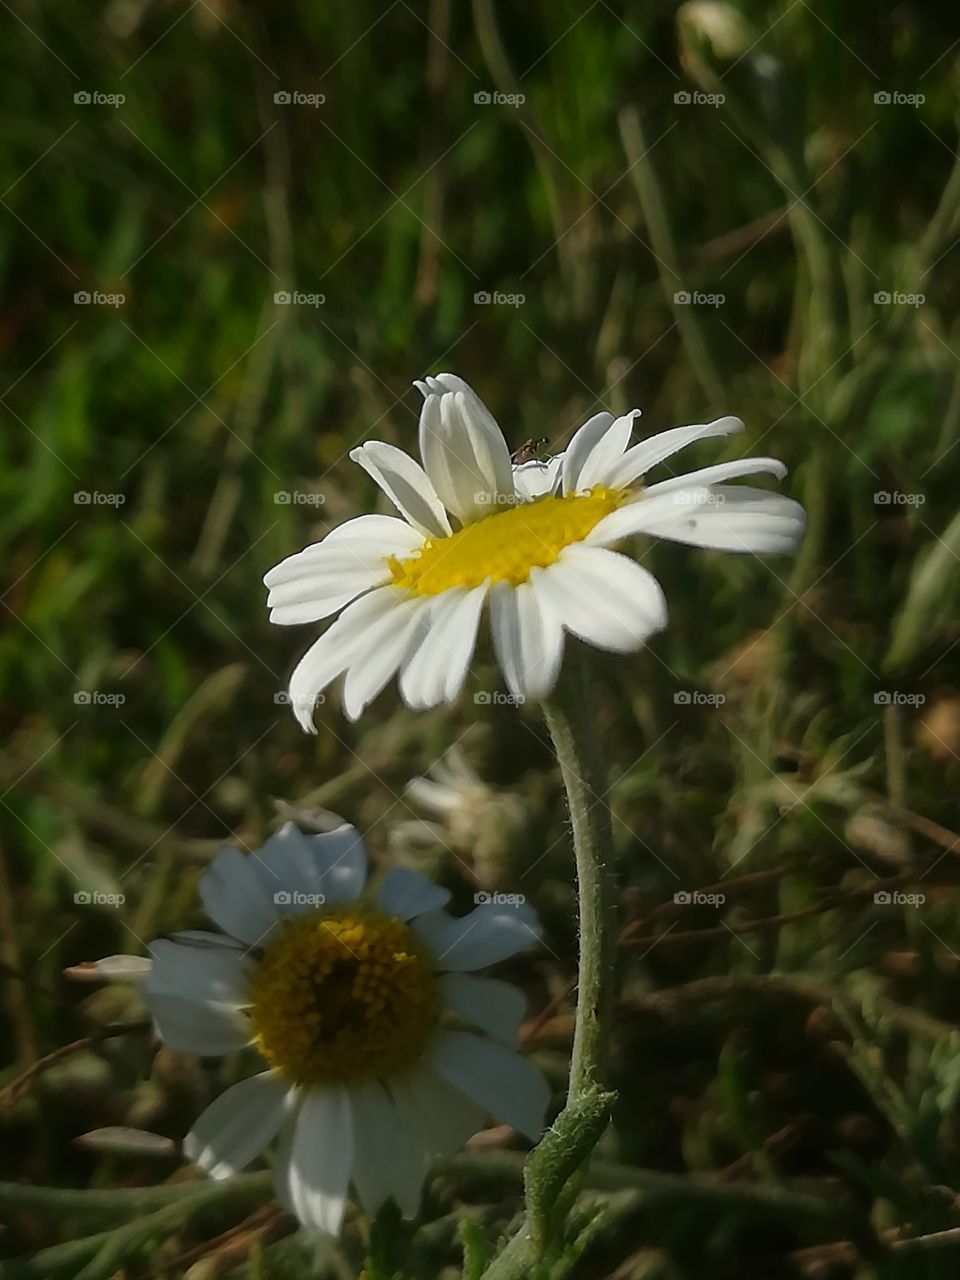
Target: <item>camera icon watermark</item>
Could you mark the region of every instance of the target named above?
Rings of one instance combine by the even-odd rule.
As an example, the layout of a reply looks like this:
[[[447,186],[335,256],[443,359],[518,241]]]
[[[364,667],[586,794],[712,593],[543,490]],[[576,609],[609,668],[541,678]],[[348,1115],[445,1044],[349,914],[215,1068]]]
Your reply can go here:
[[[726,100],[726,96],[721,93],[707,93],[697,90],[692,91],[684,90],[674,92],[673,99],[674,105],[704,105],[716,108],[722,105]]]
[[[486,305],[509,306],[517,308],[524,305],[526,301],[525,295],[521,293],[509,293],[498,291],[488,292],[490,291],[481,290],[474,293],[474,305]]]
[[[916,107],[923,105],[927,97],[921,93],[907,93],[897,90],[890,91],[886,90],[874,91],[873,100],[875,105],[906,105]]]
[[[674,293],[673,300],[675,305],[709,306],[715,309],[724,305],[727,297],[722,293],[709,293],[698,291],[679,290]]]
[[[324,906],[326,902],[326,895],[314,892],[304,892],[297,890],[278,890],[273,895],[273,901],[276,906],[318,908]]]
[[[110,907],[115,908],[123,906],[126,900],[125,895],[121,893],[108,893],[97,890],[77,890],[73,896],[74,905],[81,906]]]
[[[106,706],[118,708],[124,705],[126,701],[126,696],[120,693],[108,693],[97,690],[78,690],[73,693],[73,704],[80,706],[92,705],[97,706]]]
[[[325,495],[302,491],[276,491],[273,496],[274,505],[298,505],[319,507],[325,504]]]
[[[526,101],[526,96],[521,93],[505,93],[498,91],[491,91],[481,90],[473,93],[473,101],[475,105],[506,105],[516,108],[522,106]]]
[[[926,704],[926,696],[918,693],[909,693],[897,690],[882,690],[874,693],[873,700],[876,706],[903,706],[918,708]]]
[[[75,305],[89,305],[110,306],[116,309],[124,305],[126,301],[126,295],[122,293],[107,293],[100,291],[77,290],[73,295],[73,301]]]
[[[676,905],[705,905],[716,907],[724,905],[727,897],[721,893],[705,893],[698,890],[677,890],[673,896],[673,900]]]
[[[893,891],[879,890],[873,896],[874,905],[886,905],[918,907],[926,904],[926,895],[922,893],[907,893],[897,890]]]
[[[279,90],[273,93],[273,102],[278,105],[285,105],[308,106],[315,109],[325,104],[326,96],[322,93],[305,93],[295,90],[291,91]]]
[[[481,690],[474,694],[474,705],[511,706],[522,706],[526,700],[525,695],[497,690],[488,691]]]
[[[726,702],[726,695],[699,690],[678,690],[673,695],[674,704],[680,706],[697,706],[720,707]]]
[[[924,505],[926,501],[926,495],[922,493],[895,491],[876,491],[873,496],[874,505],[895,506],[914,506],[918,507]]]
[[[299,706],[301,701],[291,697],[288,691],[282,690],[274,693],[273,698],[274,704],[280,706]],[[308,711],[317,705],[323,705],[326,701],[326,694],[318,693],[302,700],[303,709]]]
[[[73,496],[74,505],[111,506],[119,508],[125,504],[126,496],[121,493],[106,493],[99,491],[76,491]]]
[[[879,290],[874,293],[873,300],[875,305],[901,305],[914,307],[915,309],[925,305],[926,298],[924,293]]]
[[[122,93],[105,93],[98,90],[78,90],[73,93],[73,102],[77,105],[105,105],[117,108],[125,103],[127,97]]]
[[[527,901],[524,894],[479,891],[474,894],[474,904],[479,905],[486,905],[515,907],[524,905]]]
[[[301,306],[311,306],[315,308],[325,305],[325,294],[298,290],[279,290],[274,293],[273,298],[274,304],[288,306],[292,305]]]

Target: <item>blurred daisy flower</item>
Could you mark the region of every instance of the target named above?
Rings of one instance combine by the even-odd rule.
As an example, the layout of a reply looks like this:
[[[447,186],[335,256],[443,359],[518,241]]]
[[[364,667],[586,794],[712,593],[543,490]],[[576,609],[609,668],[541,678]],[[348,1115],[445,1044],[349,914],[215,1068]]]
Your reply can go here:
[[[141,991],[163,1042],[174,1051],[204,1056],[225,1055],[252,1046],[266,1062],[266,1070],[226,1089],[201,1115],[184,1141],[185,1154],[214,1179],[228,1178],[247,1166],[277,1137],[275,1194],[307,1229],[338,1234],[350,1184],[371,1216],[391,1197],[408,1218],[417,1213],[423,1179],[434,1157],[452,1154],[493,1115],[536,1142],[542,1130],[550,1089],[541,1074],[515,1050],[526,998],[516,987],[472,972],[528,948],[541,934],[535,914],[524,906],[481,906],[460,919],[444,911],[450,894],[410,869],[392,867],[374,894],[366,892],[367,859],[360,836],[349,824],[322,835],[306,836],[289,822],[253,857],[228,848],[219,853],[199,883],[200,899],[220,932],[188,931],[151,944],[152,964]]]
[[[512,876],[517,855],[528,847],[530,840],[525,838],[530,821],[530,812],[524,800],[516,793],[490,785],[478,774],[459,745],[453,745],[428,770],[426,776],[413,778],[405,788],[405,797],[418,809],[430,815],[429,819],[408,819],[393,823],[390,830],[390,850],[399,856],[414,856],[427,850],[447,849],[468,866],[478,886],[491,890],[499,889]]]
[[[320,541],[276,565],[265,577],[271,621],[290,626],[340,615],[306,653],[291,676],[289,697],[301,726],[312,732],[315,697],[343,673],[343,712],[354,720],[397,672],[402,698],[413,708],[428,708],[458,696],[474,651],[482,609],[488,604],[494,649],[510,691],[521,698],[542,698],[557,681],[567,632],[603,650],[632,652],[666,625],[666,604],[660,586],[647,570],[612,548],[634,533],[743,554],[793,551],[805,524],[800,505],[769,490],[727,484],[729,480],[762,473],[783,477],[785,465],[765,456],[718,464],[645,486],[645,473],[691,443],[742,431],[744,423],[733,417],[670,430],[630,446],[635,410],[619,418],[599,412],[580,427],[563,454],[546,462],[533,459],[514,467],[504,435],[485,405],[464,381],[447,373],[416,383],[424,397],[418,436],[423,466],[393,445],[369,441],[350,453],[387,494],[403,518],[371,514],[348,520]]]

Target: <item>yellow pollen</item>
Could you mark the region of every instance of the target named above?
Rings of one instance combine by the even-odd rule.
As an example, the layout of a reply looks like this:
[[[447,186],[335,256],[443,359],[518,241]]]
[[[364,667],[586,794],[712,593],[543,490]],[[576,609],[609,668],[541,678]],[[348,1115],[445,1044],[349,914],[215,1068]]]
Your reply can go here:
[[[289,1079],[302,1084],[345,1082],[399,1072],[412,1065],[422,1052],[439,1015],[439,999],[430,964],[412,930],[399,919],[356,908],[352,912],[320,911],[284,919],[276,937],[266,948],[253,983],[253,1002],[250,1014],[257,1047],[270,1064]]]
[[[532,568],[553,565],[565,547],[582,540],[596,525],[631,496],[629,491],[597,487],[586,494],[543,497],[532,502],[521,502],[462,528],[448,537],[428,540],[412,559],[387,558],[394,583],[422,595],[434,595],[455,587],[475,588],[487,580],[508,582],[516,586],[526,581]]]

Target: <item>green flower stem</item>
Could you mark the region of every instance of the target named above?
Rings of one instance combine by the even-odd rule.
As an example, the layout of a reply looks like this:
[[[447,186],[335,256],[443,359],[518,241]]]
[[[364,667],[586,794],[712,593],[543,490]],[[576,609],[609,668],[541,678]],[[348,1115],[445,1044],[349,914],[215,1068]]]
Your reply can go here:
[[[616,953],[616,888],[612,867],[612,839],[605,772],[602,765],[585,665],[572,654],[553,697],[544,704],[544,715],[554,746],[567,798],[575,856],[579,907],[580,943],[577,1006],[567,1102],[568,1107],[593,1087],[602,1084],[613,994]]]
[[[584,665],[572,655],[552,698],[544,704],[544,715],[554,745],[568,803],[576,862],[580,935],[577,1009],[567,1097],[563,1110],[525,1165],[526,1214],[519,1230],[485,1272],[485,1280],[530,1280],[547,1253],[562,1248],[564,1233],[559,1223],[569,1208],[581,1171],[605,1130],[614,1096],[603,1088],[614,984],[616,952],[616,899],[612,865],[612,841],[606,779],[601,760]]]

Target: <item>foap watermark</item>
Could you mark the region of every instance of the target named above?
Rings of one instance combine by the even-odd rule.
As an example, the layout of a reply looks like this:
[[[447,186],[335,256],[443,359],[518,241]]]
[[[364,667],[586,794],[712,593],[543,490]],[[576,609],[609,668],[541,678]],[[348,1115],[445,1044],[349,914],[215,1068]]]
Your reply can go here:
[[[498,291],[477,291],[474,295],[474,305],[490,305],[519,307],[524,305],[526,300],[525,295],[521,293],[506,293]]]
[[[315,109],[325,104],[326,96],[322,93],[305,93],[298,90],[276,90],[273,96],[274,104],[281,105],[308,106]]]
[[[123,906],[126,900],[124,893],[110,893],[97,890],[77,890],[73,896],[74,905],[81,906],[109,907],[116,908]]]
[[[96,491],[75,491],[73,499],[74,505],[109,506],[120,507],[126,503],[126,496],[121,493],[109,493]]]
[[[273,299],[275,305],[282,305],[311,306],[316,308],[325,305],[325,295],[321,293],[306,292],[298,290],[282,290],[274,292]]]
[[[274,904],[278,906],[313,907],[318,908],[323,906],[326,902],[326,894],[311,892],[279,890],[273,894]]]
[[[518,495],[504,492],[491,493],[487,491],[479,491],[473,495],[474,501],[477,505],[507,506],[516,505],[523,500]]]
[[[474,694],[475,705],[514,706],[523,705],[526,700],[525,695],[498,690],[486,691],[481,690]]]
[[[910,306],[917,308],[925,305],[925,297],[924,293],[902,292],[897,290],[889,291],[882,290],[875,292],[873,300],[875,305],[887,305]]]
[[[82,290],[74,292],[73,301],[75,305],[111,306],[116,309],[124,305],[126,301],[126,295],[122,293],[107,293],[95,290],[93,291]]]
[[[674,293],[673,300],[675,305],[707,306],[717,308],[725,304],[726,299],[724,293],[707,293],[695,290],[691,291],[682,290]]]
[[[504,105],[516,108],[525,104],[526,96],[521,93],[504,93],[500,91],[481,91],[474,92],[473,99],[474,105]]]
[[[709,106],[716,108],[722,105],[726,99],[723,93],[705,93],[699,90],[679,90],[673,94],[673,101],[675,105],[686,105]]]
[[[321,693],[314,694],[302,699],[295,699],[285,690],[275,692],[273,699],[275,705],[290,706],[302,709],[308,712],[315,706],[324,704],[326,700],[325,694]]]
[[[716,907],[724,905],[726,901],[725,895],[721,893],[707,893],[697,890],[677,890],[673,896],[673,900],[676,905],[704,905]]]
[[[518,907],[526,904],[526,898],[523,894],[479,891],[474,894],[474,901],[476,905],[488,905]]]
[[[104,105],[118,108],[126,102],[126,96],[122,93],[108,93],[97,90],[80,90],[73,93],[73,102],[77,105]]]
[[[325,504],[325,495],[302,491],[276,491],[273,496],[274,505],[298,505],[319,507]]]
[[[876,491],[873,496],[874,505],[895,506],[923,506],[926,501],[926,495],[922,493],[897,491]]]
[[[908,906],[915,907],[926,904],[926,895],[922,893],[906,893],[899,890],[890,891],[880,890],[873,895],[873,900],[876,905]]]
[[[874,693],[873,701],[876,706],[905,706],[917,708],[926,704],[926,696],[918,693],[912,693],[896,690],[882,690]]]
[[[673,700],[675,705],[688,706],[703,706],[718,707],[723,705],[726,700],[726,696],[722,694],[698,690],[681,690],[674,693]]]
[[[927,99],[923,93],[907,93],[897,90],[881,90],[874,92],[873,100],[876,105],[905,105],[917,107],[923,105]]]
[[[719,507],[724,505],[726,501],[726,495],[710,490],[697,490],[691,491],[679,490],[672,495],[673,505],[682,506],[688,505],[698,507]]]
[[[90,705],[95,706],[108,706],[118,708],[124,705],[127,697],[121,693],[110,693],[97,690],[79,690],[74,692],[73,699],[74,704],[80,706]]]

